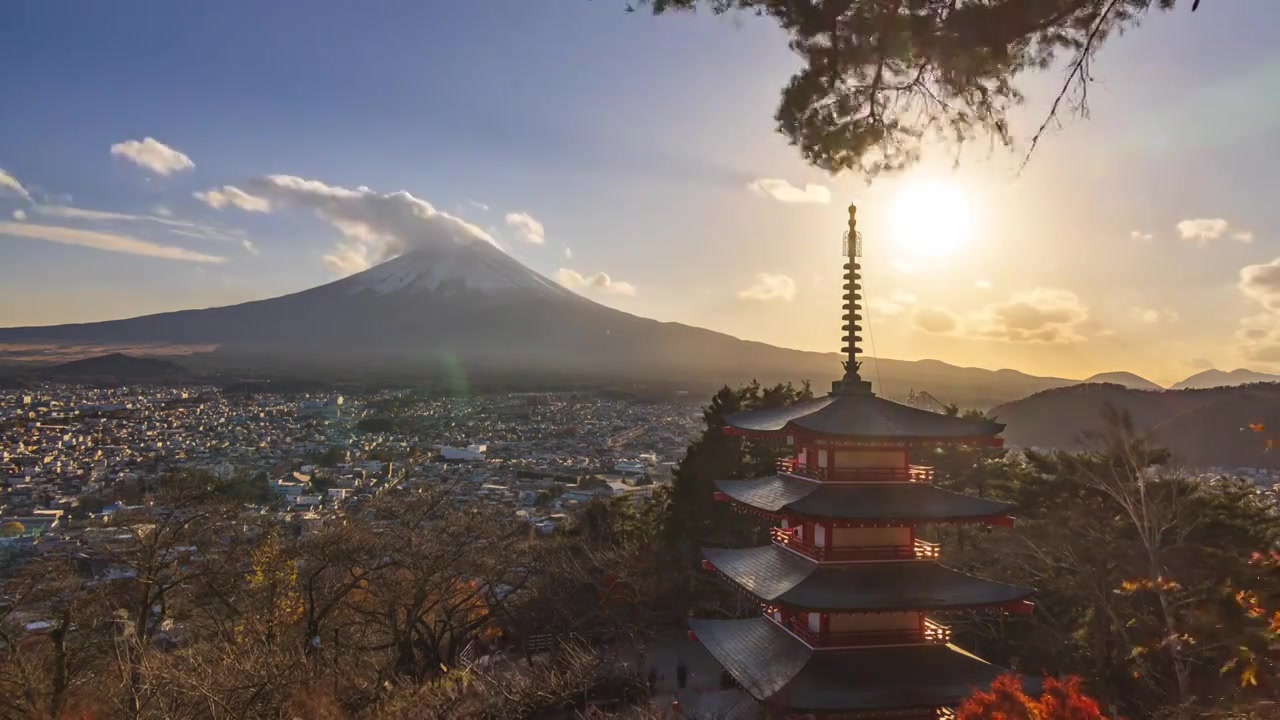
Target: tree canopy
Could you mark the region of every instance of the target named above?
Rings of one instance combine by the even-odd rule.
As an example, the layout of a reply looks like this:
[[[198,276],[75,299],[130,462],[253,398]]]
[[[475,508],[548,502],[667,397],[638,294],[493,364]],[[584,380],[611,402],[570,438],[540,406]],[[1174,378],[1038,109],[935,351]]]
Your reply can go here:
[[[778,128],[811,164],[832,173],[849,170],[870,176],[904,169],[919,160],[923,143],[933,136],[957,148],[965,142],[982,136],[1009,147],[1015,141],[1006,116],[1024,98],[1013,81],[1028,71],[1045,69],[1067,57],[1067,77],[1044,122],[1031,138],[1027,156],[1064,107],[1086,115],[1091,58],[1108,38],[1136,25],[1148,10],[1171,10],[1179,0],[759,0],[637,0],[655,14],[703,9],[719,14],[740,11],[771,18],[781,26],[804,65],[783,89],[775,117]]]

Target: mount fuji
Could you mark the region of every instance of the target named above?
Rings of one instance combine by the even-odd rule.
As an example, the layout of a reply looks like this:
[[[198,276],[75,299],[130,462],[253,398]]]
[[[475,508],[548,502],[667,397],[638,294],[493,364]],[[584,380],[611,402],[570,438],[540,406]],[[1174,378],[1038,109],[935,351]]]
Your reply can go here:
[[[648,380],[729,382],[757,377],[763,379],[833,378],[841,372],[837,355],[787,350],[681,324],[660,322],[602,306],[544,277],[487,242],[463,241],[419,247],[357,274],[298,293],[230,306],[163,313],[122,320],[53,326],[0,329],[0,343],[40,343],[105,346],[217,346],[212,353],[195,358],[206,367],[377,374],[416,378],[464,369],[507,377],[519,373],[583,380]]]
[[[678,323],[660,322],[603,306],[544,277],[486,241],[472,240],[423,244],[370,269],[324,285],[285,296],[224,307],[163,313],[123,320],[55,326],[0,329],[0,349],[22,347],[96,354],[114,350],[155,354],[195,346],[217,349],[185,356],[181,363],[196,372],[306,379],[338,378],[394,382],[459,381],[517,389],[551,386],[582,387],[635,383],[700,391],[756,379],[765,382],[812,380],[818,393],[842,374],[841,355],[784,349]],[[985,408],[1076,381],[1003,370],[959,367],[935,360],[904,361],[881,358],[866,366],[877,392],[898,399],[920,389],[966,408]]]

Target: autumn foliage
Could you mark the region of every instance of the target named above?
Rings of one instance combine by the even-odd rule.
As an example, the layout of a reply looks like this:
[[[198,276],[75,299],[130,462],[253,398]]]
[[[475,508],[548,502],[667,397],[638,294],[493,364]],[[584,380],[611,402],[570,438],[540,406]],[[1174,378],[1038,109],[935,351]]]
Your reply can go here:
[[[1007,674],[998,678],[987,691],[979,691],[969,698],[957,711],[957,720],[1108,720],[1098,706],[1097,702],[1082,691],[1079,677],[1067,677],[1061,680],[1045,677],[1042,694],[1037,698],[1025,693],[1019,676]]]

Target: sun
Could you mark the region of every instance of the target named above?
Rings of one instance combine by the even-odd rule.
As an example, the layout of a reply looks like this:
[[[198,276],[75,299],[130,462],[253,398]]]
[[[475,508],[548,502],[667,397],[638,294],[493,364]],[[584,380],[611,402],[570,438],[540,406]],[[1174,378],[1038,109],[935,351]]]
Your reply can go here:
[[[910,184],[899,191],[895,203],[893,219],[893,238],[900,249],[919,257],[940,257],[950,255],[969,243],[972,237],[974,220],[973,207],[965,193],[953,184],[935,181],[918,181]]]

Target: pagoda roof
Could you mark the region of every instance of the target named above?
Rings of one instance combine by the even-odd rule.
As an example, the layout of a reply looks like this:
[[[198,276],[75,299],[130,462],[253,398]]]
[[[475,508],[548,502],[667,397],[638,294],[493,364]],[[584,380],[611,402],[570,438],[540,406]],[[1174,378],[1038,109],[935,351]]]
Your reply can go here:
[[[791,513],[814,517],[846,520],[936,522],[978,520],[989,517],[1005,516],[1015,508],[1012,504],[979,498],[938,488],[928,483],[918,482],[900,482],[880,483],[866,482],[834,483],[809,481],[775,475],[751,480],[719,480],[715,482],[717,488],[735,501],[769,513]]]
[[[941,565],[933,561],[915,560],[837,564],[821,564],[775,544],[745,549],[702,549],[703,555],[715,568],[737,584],[767,602],[810,611],[845,611],[868,612],[899,611],[941,611],[1004,605],[1026,599],[1034,593],[1033,589],[980,578]]]
[[[983,419],[960,418],[911,407],[880,398],[869,392],[834,392],[828,395],[781,408],[738,413],[726,416],[724,420],[728,427],[742,432],[770,434],[788,430],[801,430],[816,434],[852,438],[929,441],[959,441],[969,439],[992,438],[1005,428],[1003,424]]]
[[[689,620],[694,635],[749,694],[761,701],[779,704],[795,711],[817,713],[871,711],[958,706],[976,690],[988,687],[1004,670],[951,645],[935,644],[872,647],[835,650],[814,650],[765,617],[743,620]],[[1025,678],[1023,686],[1035,692],[1041,683]]]

